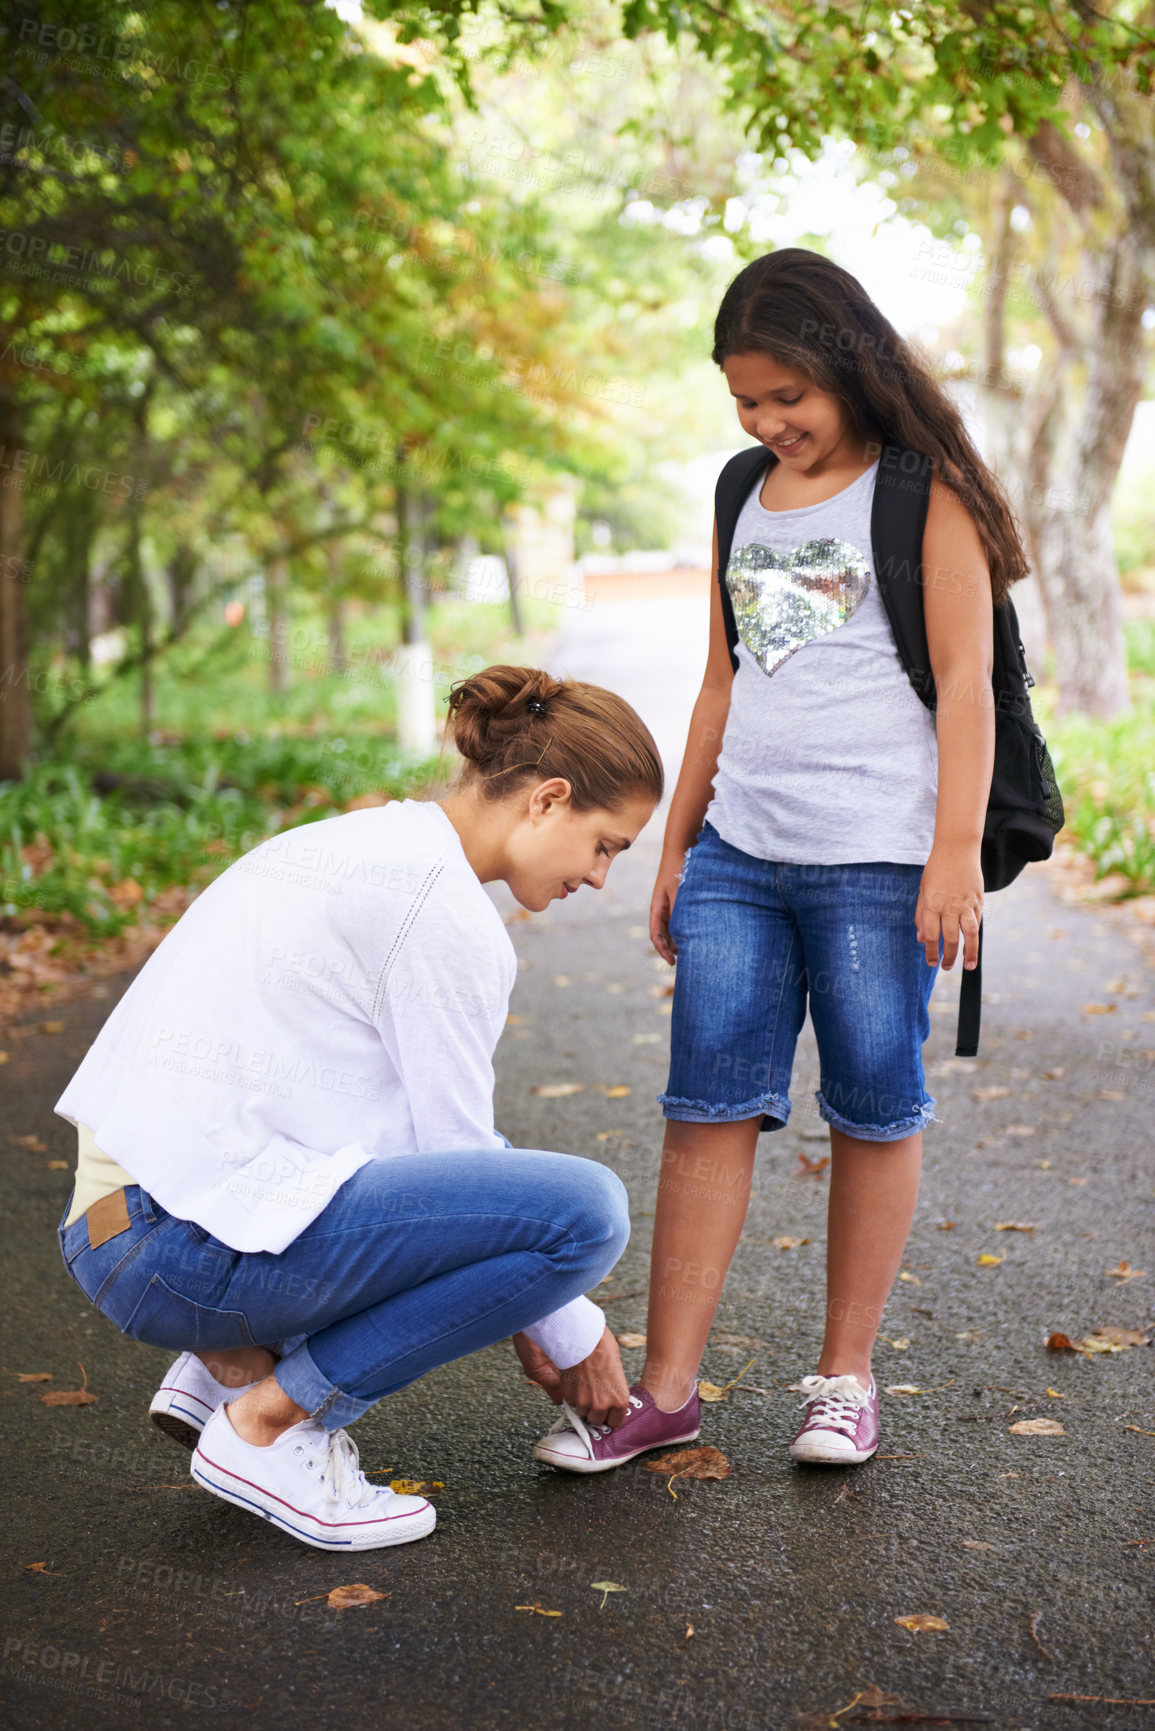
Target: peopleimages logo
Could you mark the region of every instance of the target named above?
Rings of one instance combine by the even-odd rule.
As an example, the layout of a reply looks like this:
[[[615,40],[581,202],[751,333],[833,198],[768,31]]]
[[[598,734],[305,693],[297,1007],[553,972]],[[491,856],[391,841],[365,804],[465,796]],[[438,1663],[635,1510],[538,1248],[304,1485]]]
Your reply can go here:
[[[202,1708],[215,1708],[225,1704],[226,1698],[219,1685],[204,1685],[146,1664],[134,1666],[96,1653],[83,1653],[15,1636],[6,1638],[3,1657],[10,1678],[35,1686],[46,1686],[110,1699],[114,1695],[128,1698],[135,1709],[145,1697],[168,1700]]]

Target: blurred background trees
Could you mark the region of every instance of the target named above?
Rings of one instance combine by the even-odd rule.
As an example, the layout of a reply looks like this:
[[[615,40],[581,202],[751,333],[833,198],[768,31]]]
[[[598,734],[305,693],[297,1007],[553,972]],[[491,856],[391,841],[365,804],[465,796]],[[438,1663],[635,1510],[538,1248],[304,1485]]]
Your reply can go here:
[[[1117,514],[1119,465],[1149,380],[1155,315],[1155,7],[1147,0],[980,5],[964,0],[896,11],[877,0],[550,0],[549,6],[160,0],[144,10],[111,0],[13,1],[0,27],[7,76],[0,91],[0,781],[8,782],[7,917],[21,925],[56,887],[57,912],[88,925],[124,923],[138,877],[146,904],[191,879],[181,837],[216,823],[223,848],[195,864],[206,875],[269,827],[410,784],[414,755],[434,748],[433,696],[496,653],[528,654],[561,605],[580,603],[580,576],[540,589],[526,579],[524,524],[575,521],[577,551],[679,548],[708,539],[708,479],[695,491],[686,476],[741,440],[707,354],[719,292],[741,262],[783,241],[814,245],[856,268],[809,167],[836,170],[881,257],[884,237],[906,236],[905,281],[866,284],[896,321],[920,288],[955,291],[954,312],[920,335],[970,407],[1019,513],[1035,575],[1023,609],[1052,683],[1043,701],[1072,716],[1070,771],[1081,775],[1101,867],[1144,884],[1151,865],[1151,626],[1124,623],[1119,557],[1134,592],[1155,576],[1155,538],[1140,502]],[[1119,810],[1119,786],[1096,793],[1108,739],[1139,815]],[[169,850],[119,846],[152,826]],[[60,848],[89,812],[92,845]]]

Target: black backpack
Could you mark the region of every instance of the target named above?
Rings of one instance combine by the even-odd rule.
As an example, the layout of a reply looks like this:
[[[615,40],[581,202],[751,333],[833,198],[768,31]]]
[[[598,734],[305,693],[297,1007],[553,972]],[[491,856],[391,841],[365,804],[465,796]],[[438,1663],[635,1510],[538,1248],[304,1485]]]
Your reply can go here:
[[[995,608],[992,690],[996,724],[994,763],[981,851],[985,891],[997,891],[1013,881],[1027,863],[1049,858],[1065,814],[1045,740],[1033,717],[1028,689],[1034,682],[1027,669],[1016,613],[1008,598]],[[913,450],[887,443],[881,450],[872,510],[871,535],[875,574],[903,668],[924,705],[933,712],[936,704],[922,601],[922,546],[933,468],[933,460]],[[739,635],[725,575],[738,516],[758,477],[777,459],[761,445],[738,454],[725,465],[717,483],[715,503],[721,597],[732,663],[736,671]],[[980,923],[978,967],[962,974],[956,1056],[977,1054],[981,1017],[982,927]]]

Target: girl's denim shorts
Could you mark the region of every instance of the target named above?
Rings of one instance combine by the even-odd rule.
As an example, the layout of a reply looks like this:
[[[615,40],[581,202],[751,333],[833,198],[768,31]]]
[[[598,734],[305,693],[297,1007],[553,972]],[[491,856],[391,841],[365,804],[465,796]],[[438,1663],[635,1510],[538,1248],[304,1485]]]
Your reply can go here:
[[[915,909],[923,868],[904,864],[801,865],[764,861],[731,846],[707,823],[685,864],[669,926],[678,955],[672,1019],[671,1062],[667,1091],[658,1097],[667,1119],[714,1124],[763,1115],[762,1129],[782,1129],[790,1116],[790,1085],[797,1040],[809,1005],[820,1056],[819,1115],[852,1137],[887,1143],[913,1134],[934,1117],[934,1100],[926,1093],[921,1048],[929,1033],[929,999],[938,968],[929,966],[915,931]]]

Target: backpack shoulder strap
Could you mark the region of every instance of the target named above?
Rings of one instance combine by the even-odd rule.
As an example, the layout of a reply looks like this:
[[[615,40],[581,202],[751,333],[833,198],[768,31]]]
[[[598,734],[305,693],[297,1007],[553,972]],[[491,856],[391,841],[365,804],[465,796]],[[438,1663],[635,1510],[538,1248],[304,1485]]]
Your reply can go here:
[[[887,444],[881,449],[872,510],[871,533],[876,579],[902,665],[915,691],[928,709],[935,709],[936,696],[926,633],[923,605],[924,582],[922,548],[933,469],[932,459],[908,448]]]
[[[739,453],[726,463],[717,481],[715,496],[715,518],[718,540],[718,579],[732,665],[736,672],[738,664],[736,652],[739,635],[725,576],[735,528],[743,505],[759,475],[776,460],[762,445]]]

